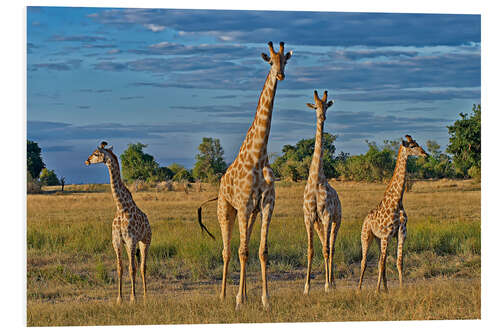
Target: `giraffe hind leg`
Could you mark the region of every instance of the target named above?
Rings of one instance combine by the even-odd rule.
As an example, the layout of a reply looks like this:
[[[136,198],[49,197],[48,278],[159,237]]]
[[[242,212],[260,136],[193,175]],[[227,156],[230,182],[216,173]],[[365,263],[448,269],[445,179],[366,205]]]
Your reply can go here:
[[[121,255],[122,245],[122,241],[120,236],[118,232],[113,231],[112,238],[112,244],[115,251],[116,257],[117,266],[118,284],[118,292],[117,301],[116,299],[117,304],[121,304],[122,300],[122,285],[123,267]]]
[[[230,260],[230,254],[231,256],[230,247],[231,237],[236,215],[236,210],[221,196],[219,196],[217,210],[218,219],[220,226],[221,230],[221,234],[223,242],[223,249],[222,253],[223,261],[223,272],[222,285],[220,297],[221,300],[224,300],[226,295],[226,284],[227,280],[228,268]]]
[[[146,265],[148,252],[151,240],[151,236],[147,236],[143,241],[139,242],[139,247],[141,255],[141,259],[140,266],[141,274],[143,285],[143,292],[144,302],[146,302],[147,287],[146,278]]]

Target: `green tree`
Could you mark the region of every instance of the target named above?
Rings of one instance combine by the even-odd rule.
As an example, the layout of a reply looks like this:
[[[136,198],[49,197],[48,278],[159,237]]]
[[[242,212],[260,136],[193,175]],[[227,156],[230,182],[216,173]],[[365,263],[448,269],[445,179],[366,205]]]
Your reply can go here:
[[[283,155],[275,159],[271,166],[276,176],[288,178],[294,180],[307,179],[309,172],[309,168],[314,151],[315,142],[315,138],[299,140],[296,145],[284,145],[282,151]],[[324,133],[322,142],[323,148],[323,166],[326,178],[336,177],[338,175],[335,169],[335,161],[334,154],[336,149],[334,144],[337,137],[328,133]]]
[[[40,173],[45,166],[41,156],[41,149],[36,142],[28,140],[27,143],[27,169],[33,179],[38,179]]]
[[[40,182],[44,185],[52,186],[53,185],[60,185],[59,179],[58,178],[54,171],[55,170],[48,170],[47,168],[43,168],[40,175]]]
[[[209,138],[203,138],[202,143],[198,146],[199,154],[196,155],[196,162],[193,171],[193,176],[198,179],[205,181],[213,182],[221,178],[227,168],[227,165],[223,157],[224,152],[219,139]]]
[[[128,147],[120,156],[122,168],[123,179],[128,182],[140,179],[147,181],[156,179],[160,171],[158,163],[155,161],[153,156],[143,152],[143,148],[148,146],[139,142],[135,144],[129,144]]]
[[[450,143],[446,150],[448,153],[452,154],[453,164],[455,167],[457,174],[463,177],[467,177],[471,173],[474,175],[480,174],[481,162],[481,105],[476,105],[474,104],[472,109],[473,113],[471,117],[467,114],[459,113],[461,119],[455,121],[455,122],[452,126],[448,126],[448,131],[450,135]]]

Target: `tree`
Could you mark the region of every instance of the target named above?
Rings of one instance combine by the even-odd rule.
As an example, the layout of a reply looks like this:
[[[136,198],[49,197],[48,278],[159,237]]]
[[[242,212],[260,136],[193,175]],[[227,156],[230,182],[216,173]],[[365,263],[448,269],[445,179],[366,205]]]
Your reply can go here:
[[[63,176],[61,177],[60,177],[59,181],[61,185],[61,190],[63,193],[64,189],[64,186],[66,182],[65,181],[65,177]]]
[[[463,177],[480,174],[481,162],[481,105],[476,105],[474,104],[472,109],[473,115],[469,117],[469,115],[461,113],[459,114],[461,119],[455,121],[455,122],[452,126],[448,126],[448,131],[450,135],[450,143],[446,150],[448,153],[452,154],[453,164],[455,167],[457,173]]]
[[[28,140],[27,143],[27,170],[31,175],[33,179],[38,179],[40,173],[45,166],[41,156],[41,149],[36,142]]]
[[[120,156],[122,167],[122,172],[124,180],[128,182],[140,179],[145,181],[150,180],[155,180],[160,172],[159,166],[152,155],[147,154],[142,151],[148,146],[139,142],[135,144],[129,144],[128,147]]]
[[[56,185],[60,185],[59,179],[58,178],[54,171],[55,170],[48,170],[47,168],[43,168],[40,175],[40,181],[42,184],[43,185],[51,186]]]
[[[193,176],[198,179],[212,182],[218,180],[223,175],[227,168],[227,165],[223,157],[224,152],[219,139],[209,138],[203,138],[201,144],[197,147],[200,153],[196,155],[196,162],[193,171]]]
[[[284,145],[282,151],[283,155],[275,159],[271,166],[276,176],[288,178],[292,180],[307,179],[310,165],[314,151],[315,142],[315,138],[299,140],[296,145]],[[329,178],[336,177],[337,173],[335,170],[335,161],[334,154],[336,149],[334,143],[337,137],[328,133],[324,133],[322,142],[323,148],[323,167],[326,177]]]

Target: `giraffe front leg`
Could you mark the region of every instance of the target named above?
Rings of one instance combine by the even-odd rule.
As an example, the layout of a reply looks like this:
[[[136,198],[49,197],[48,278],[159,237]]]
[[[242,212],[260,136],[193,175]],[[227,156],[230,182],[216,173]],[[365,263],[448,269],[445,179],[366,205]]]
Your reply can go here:
[[[388,241],[387,237],[383,237],[385,238],[380,239],[380,255],[378,267],[379,271],[378,278],[376,293],[380,293],[380,288],[383,276],[385,281],[385,269],[386,259],[387,245]],[[386,282],[384,282],[386,289]]]
[[[398,237],[397,259],[397,265],[399,277],[400,288],[404,287],[403,286],[403,248],[406,236],[406,219],[405,219],[403,224],[402,222],[399,228]]]
[[[340,225],[340,218],[335,221],[332,224],[330,237],[330,241],[329,266],[329,281],[330,285],[334,288],[336,287],[333,269],[333,259],[335,251],[335,245],[338,232]]]
[[[361,292],[362,284],[367,262],[367,253],[370,245],[374,237],[374,236],[367,223],[364,223],[361,234],[362,256],[360,274],[360,278],[358,286],[358,293]]]
[[[244,301],[244,293],[246,273],[246,265],[248,258],[248,222],[249,216],[244,212],[238,211],[238,217],[240,237],[239,255],[240,265],[240,280],[238,293],[236,297],[236,311],[241,307],[241,305]]]
[[[121,304],[122,300],[122,282],[123,268],[121,256],[121,250],[122,242],[119,234],[113,232],[113,237],[112,244],[115,251],[116,257],[117,266],[118,284],[118,294],[116,302],[117,304]]]
[[[274,190],[273,188],[268,197],[264,197],[263,201],[262,210],[262,218],[261,235],[259,253],[259,257],[261,266],[262,282],[262,302],[264,309],[269,309],[269,297],[268,293],[267,272],[268,249],[267,244],[267,236],[270,223],[274,207]]]
[[[307,235],[308,245],[307,260],[308,258],[307,267],[307,272],[305,285],[304,290],[304,295],[308,295],[309,294],[310,284],[310,277],[311,273],[312,261],[314,253],[313,242],[313,223],[310,218],[308,214],[304,214],[304,218],[305,222]]]
[[[136,245],[134,242],[132,242],[127,245],[127,251],[129,259],[129,273],[131,282],[131,286],[130,303],[135,303],[135,297],[136,293],[135,288],[135,282],[136,268],[135,257]]]

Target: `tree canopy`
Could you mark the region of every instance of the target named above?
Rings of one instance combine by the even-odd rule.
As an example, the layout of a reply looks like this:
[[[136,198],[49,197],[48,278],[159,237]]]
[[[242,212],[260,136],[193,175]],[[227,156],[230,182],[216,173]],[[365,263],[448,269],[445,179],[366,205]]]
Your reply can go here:
[[[274,172],[278,177],[287,178],[296,181],[302,179],[307,179],[309,172],[309,168],[314,151],[315,142],[315,138],[299,140],[295,145],[284,145],[282,151],[283,155],[275,159],[271,166]],[[336,177],[336,172],[334,166],[335,141],[337,136],[328,133],[324,133],[323,138],[323,166],[326,178]]]
[[[28,140],[27,143],[27,169],[33,179],[38,179],[42,170],[45,166],[41,156],[41,149],[36,142]]]
[[[127,149],[120,155],[122,170],[122,174],[125,181],[133,181],[139,179],[147,181],[148,180],[152,180],[161,176],[162,176],[162,172],[157,162],[155,161],[153,156],[143,152],[143,148],[148,146],[139,142],[135,144],[129,144]]]
[[[448,153],[452,154],[453,163],[458,174],[462,176],[473,176],[474,173],[480,172],[481,164],[481,105],[476,105],[474,104],[472,109],[473,113],[471,117],[467,114],[459,113],[461,119],[456,120],[452,126],[448,126],[448,131],[450,135],[450,143],[446,150]]]
[[[44,185],[52,186],[53,185],[60,185],[60,182],[54,170],[50,170],[46,168],[45,168],[41,170],[40,178],[40,182]]]
[[[224,152],[219,139],[209,138],[204,137],[201,144],[198,147],[199,152],[196,156],[196,162],[192,172],[194,177],[203,181],[208,181],[212,182],[220,179],[228,167],[223,156]]]

